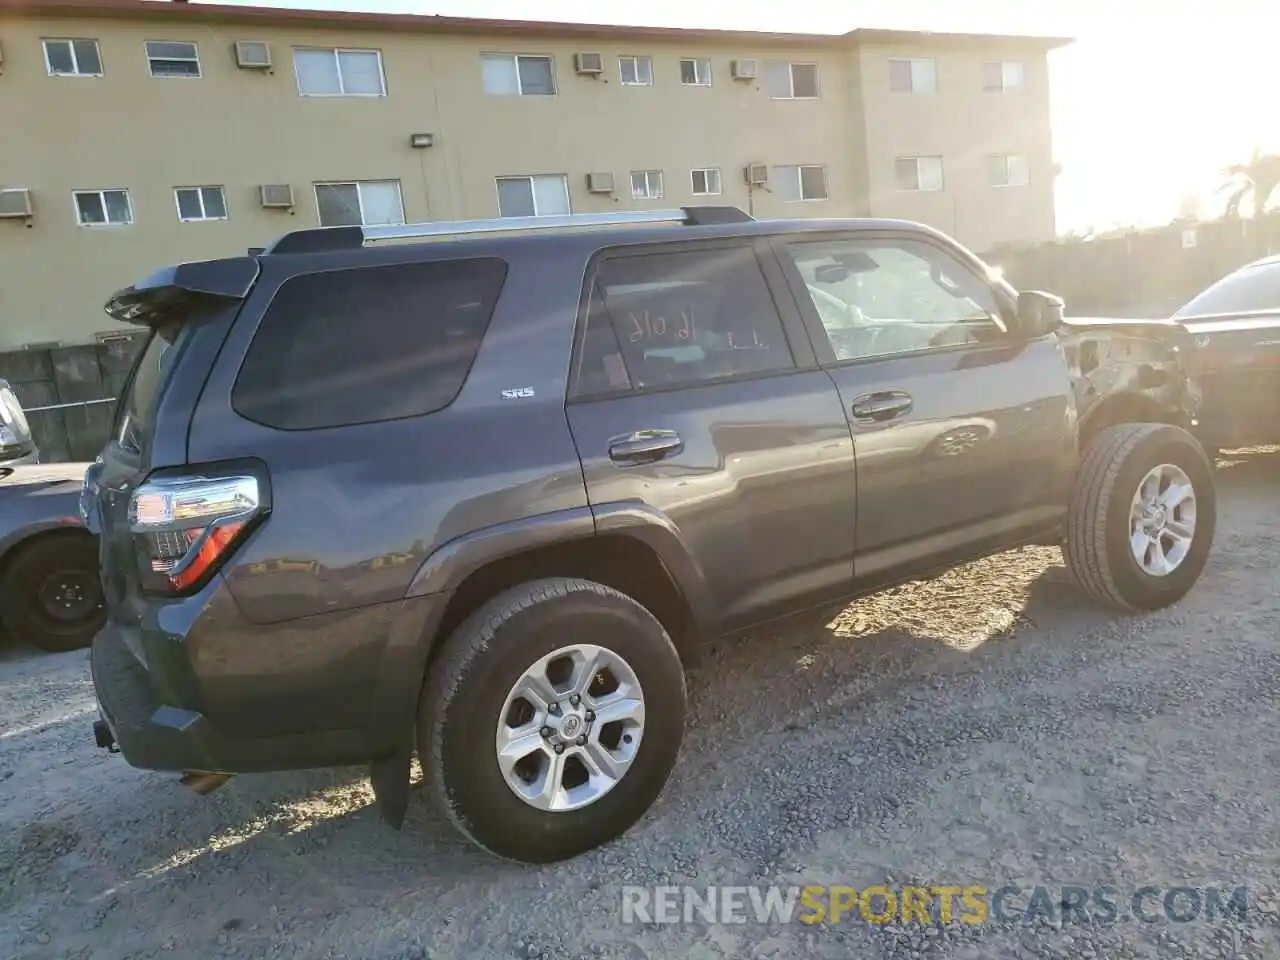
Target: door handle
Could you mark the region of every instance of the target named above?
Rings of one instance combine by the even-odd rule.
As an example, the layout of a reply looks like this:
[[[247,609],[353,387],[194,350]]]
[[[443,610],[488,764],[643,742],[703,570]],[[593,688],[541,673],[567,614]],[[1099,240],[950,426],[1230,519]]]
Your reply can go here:
[[[851,411],[854,418],[860,421],[879,422],[889,420],[909,412],[912,408],[913,400],[910,394],[899,390],[873,392],[856,398],[851,405]]]
[[[683,451],[683,441],[675,431],[667,430],[643,430],[613,438],[609,444],[609,456],[614,462],[637,464],[654,462]]]

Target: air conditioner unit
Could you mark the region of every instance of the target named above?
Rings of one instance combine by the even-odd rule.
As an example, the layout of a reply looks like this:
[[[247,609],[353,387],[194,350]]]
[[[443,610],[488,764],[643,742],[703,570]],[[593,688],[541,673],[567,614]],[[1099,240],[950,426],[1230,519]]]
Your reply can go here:
[[[31,195],[29,190],[24,188],[11,188],[7,189],[0,189],[0,218],[28,218],[32,216]]]
[[[260,186],[260,194],[261,206],[265,208],[290,208],[294,206],[293,190],[292,184],[265,184]]]
[[[744,178],[747,184],[753,186],[759,186],[767,184],[768,180],[768,167],[764,164],[748,164],[744,169]]]
[[[603,73],[603,58],[601,53],[579,52],[574,55],[575,73],[582,75],[596,76]]]
[[[731,78],[738,80],[753,80],[758,77],[759,69],[758,61],[754,59],[739,59],[731,61]]]
[[[249,69],[266,70],[272,67],[271,47],[265,42],[259,41],[237,41],[234,46],[235,57],[237,66],[241,69]]]
[[[606,194],[612,194],[615,190],[614,174],[605,172],[606,173],[587,173],[587,181],[588,191],[591,193]]]

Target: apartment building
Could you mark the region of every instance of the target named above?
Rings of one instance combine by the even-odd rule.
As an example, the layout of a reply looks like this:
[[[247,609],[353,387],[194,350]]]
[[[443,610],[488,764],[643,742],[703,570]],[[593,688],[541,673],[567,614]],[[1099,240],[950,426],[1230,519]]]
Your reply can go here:
[[[0,0],[0,350],[32,342],[92,340],[111,331],[101,306],[109,293],[163,263],[240,253],[288,230],[313,225],[526,216],[673,207],[694,203],[738,205],[760,217],[893,215],[931,223],[981,251],[1003,241],[1048,239],[1054,232],[1047,54],[1064,39],[855,30],[840,36],[642,28],[291,10],[151,0]]]

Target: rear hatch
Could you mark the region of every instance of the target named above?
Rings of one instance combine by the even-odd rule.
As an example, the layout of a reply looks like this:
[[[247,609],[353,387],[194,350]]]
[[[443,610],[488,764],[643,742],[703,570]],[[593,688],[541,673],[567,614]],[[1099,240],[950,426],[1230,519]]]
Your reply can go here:
[[[155,564],[147,555],[162,538],[138,536],[138,493],[146,480],[182,468],[187,461],[187,438],[191,415],[213,361],[258,273],[257,260],[248,257],[183,264],[162,270],[112,296],[104,308],[113,318],[145,327],[149,333],[115,409],[112,433],[98,458],[86,473],[81,499],[82,520],[100,537],[100,557],[104,590],[112,619],[137,623],[139,606]],[[149,510],[172,505],[153,500]]]

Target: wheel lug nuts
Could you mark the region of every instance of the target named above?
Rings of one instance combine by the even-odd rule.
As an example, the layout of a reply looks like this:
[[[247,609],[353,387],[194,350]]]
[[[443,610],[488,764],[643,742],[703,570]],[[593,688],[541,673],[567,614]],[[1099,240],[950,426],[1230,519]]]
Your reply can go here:
[[[565,748],[563,744],[557,743],[554,747],[554,752],[557,754],[562,754]]]
[[[579,746],[585,746],[587,739],[585,735],[580,735],[575,742]]]
[[[580,696],[576,694],[571,696],[570,701],[572,705],[577,706],[580,702]]]
[[[548,738],[552,735],[553,731],[551,727],[547,726],[543,726],[540,732],[542,737]]]
[[[585,715],[585,720],[588,722],[594,721],[595,715],[593,711],[588,710]]]
[[[556,714],[560,713],[560,705],[556,702],[552,702],[548,707],[549,713]]]

